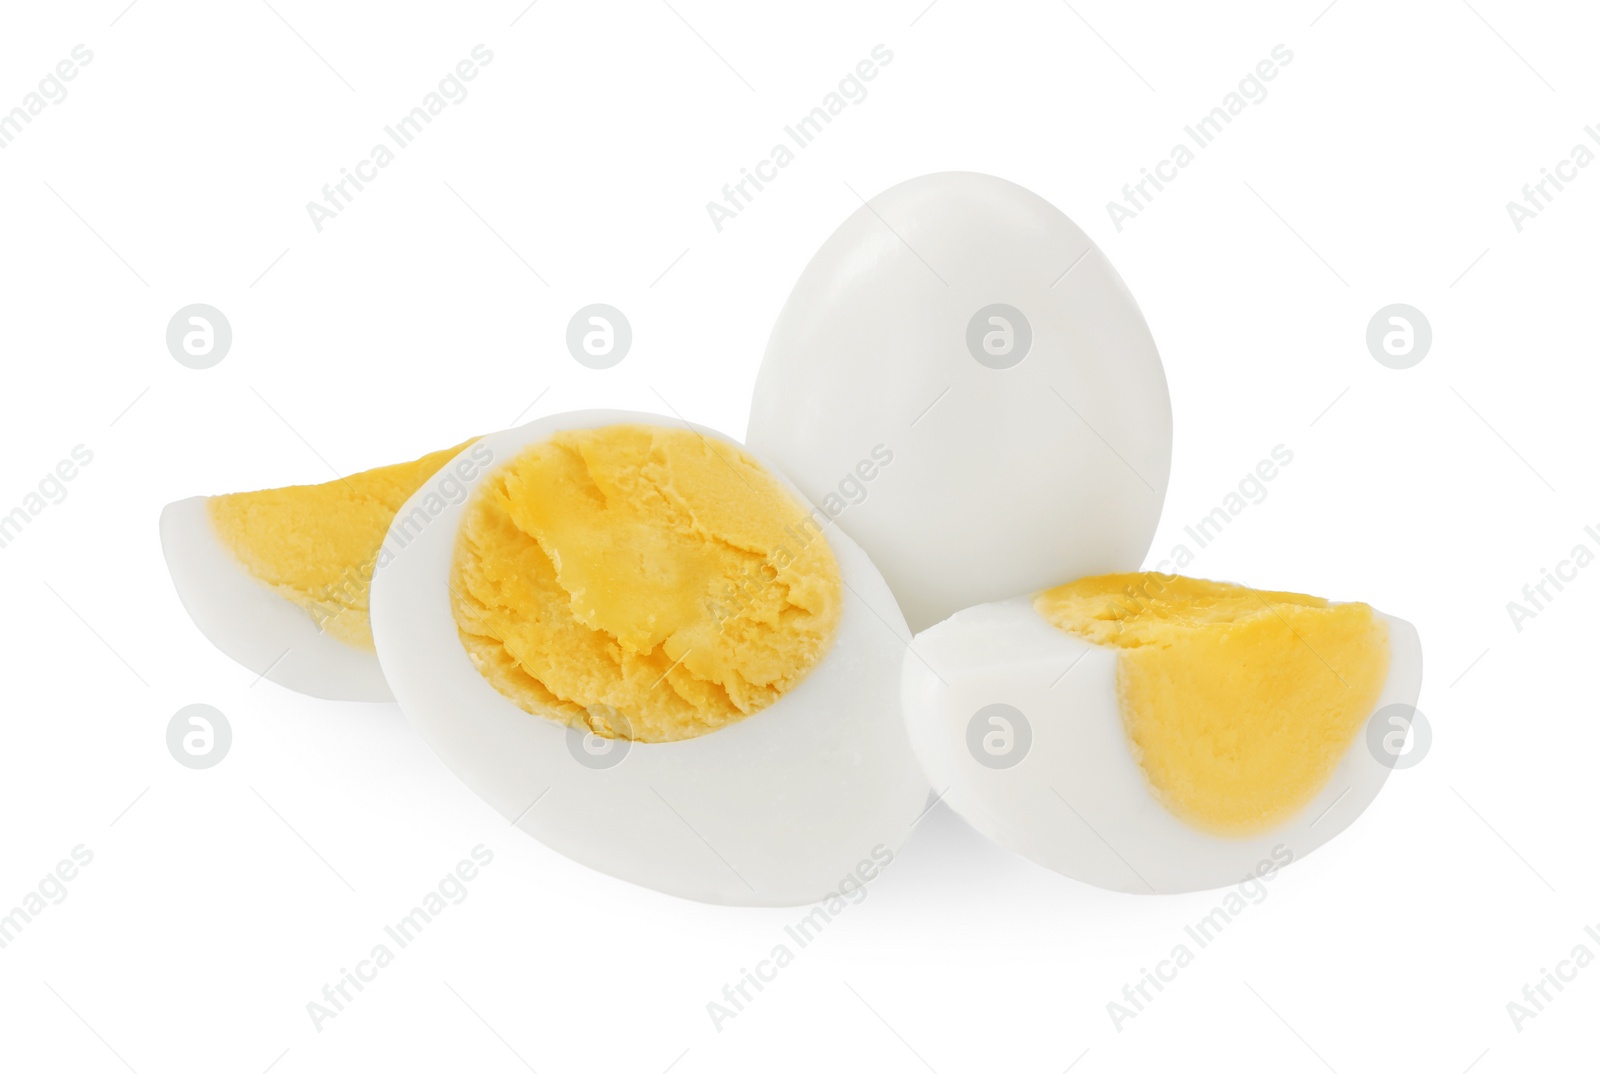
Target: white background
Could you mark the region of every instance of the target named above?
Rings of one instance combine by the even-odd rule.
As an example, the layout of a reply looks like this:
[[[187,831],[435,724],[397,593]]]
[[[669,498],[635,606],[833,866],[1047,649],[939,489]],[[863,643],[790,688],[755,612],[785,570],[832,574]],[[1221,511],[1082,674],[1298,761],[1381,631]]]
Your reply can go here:
[[[1596,837],[1595,566],[1517,631],[1505,607],[1600,522],[1593,472],[1599,167],[1590,167],[1519,233],[1504,206],[1600,124],[1592,9],[1506,2],[1138,4],[1083,1],[748,4],[662,0],[348,4],[116,0],[6,7],[0,25],[0,108],[11,108],[80,42],[95,59],[0,155],[0,301],[6,370],[0,512],[14,507],[78,443],[95,458],[0,556],[6,702],[0,764],[0,907],[18,901],[78,843],[95,859],[0,955],[0,1067],[82,1071],[584,1071],[1216,1069],[1500,1071],[1592,1067],[1600,968],[1588,968],[1519,1033],[1505,1005],[1600,926]],[[313,481],[420,454],[526,417],[594,405],[664,411],[740,434],[768,328],[807,257],[860,200],[907,177],[952,167],[991,171],[1037,190],[1089,230],[1138,296],[1164,355],[1176,416],[1176,455],[1158,556],[1279,443],[1295,459],[1190,572],[1371,602],[1420,626],[1434,745],[1346,835],[1288,871],[1138,1017],[1115,1028],[1106,1006],[1217,903],[1218,895],[1129,898],[1071,883],[987,844],[941,807],[924,820],[891,869],[734,1020],[715,1029],[705,1007],[800,915],[689,904],[591,874],[509,828],[435,761],[393,706],[322,703],[262,683],[212,649],[179,608],[157,549],[158,509],[181,496]],[[304,1007],[479,842],[496,854],[470,893],[319,1033]],[[880,42],[895,55],[862,99],[719,234],[704,208]],[[304,209],[479,42],[495,57],[454,105],[319,234]],[[1280,42],[1295,59],[1200,158],[1119,233],[1104,208]],[[596,300],[624,309],[636,332],[631,355],[604,373],[579,367],[562,345],[570,314]],[[192,301],[223,309],[236,334],[231,354],[208,372],[179,367],[163,344],[167,319]],[[1412,370],[1382,368],[1363,343],[1368,318],[1391,301],[1416,305],[1433,323],[1433,350]],[[221,766],[195,773],[166,753],[168,718],[197,700],[226,712],[236,740]]]

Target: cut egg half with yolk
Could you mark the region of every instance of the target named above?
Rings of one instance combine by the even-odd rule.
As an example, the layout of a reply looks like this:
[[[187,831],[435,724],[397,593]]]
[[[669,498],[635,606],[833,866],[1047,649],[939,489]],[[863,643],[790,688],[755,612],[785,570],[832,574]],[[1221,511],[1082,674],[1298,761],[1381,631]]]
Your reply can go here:
[[[464,480],[476,473],[470,441],[405,463],[381,467],[318,484],[184,499],[167,505],[160,517],[161,546],[181,603],[200,630],[221,651],[258,676],[299,692],[324,699],[378,702],[393,701],[377,659],[368,617],[368,600],[373,566],[392,551],[385,543],[392,527],[401,535],[419,520],[410,517],[394,527],[396,511],[432,476]]]
[[[1421,643],[1412,624],[1358,604],[1152,573],[1090,577],[1036,594],[972,607],[919,634],[903,665],[904,710],[915,750],[937,794],[987,837],[1057,872],[1104,888],[1135,893],[1195,891],[1236,884],[1268,862],[1278,865],[1300,859],[1344,829],[1374,800],[1394,764],[1392,755],[1369,747],[1368,723],[1388,712],[1414,714],[1421,683]]]
[[[928,791],[899,713],[900,661],[911,636],[886,584],[867,556],[783,477],[734,441],[712,430],[648,414],[590,411],[554,416],[483,438],[476,446],[493,461],[453,496],[427,481],[397,517],[433,493],[446,506],[374,572],[370,618],[383,671],[404,712],[447,766],[501,815],[563,855],[608,874],[673,895],[724,905],[796,905],[825,899],[868,863],[891,860],[926,805]]]

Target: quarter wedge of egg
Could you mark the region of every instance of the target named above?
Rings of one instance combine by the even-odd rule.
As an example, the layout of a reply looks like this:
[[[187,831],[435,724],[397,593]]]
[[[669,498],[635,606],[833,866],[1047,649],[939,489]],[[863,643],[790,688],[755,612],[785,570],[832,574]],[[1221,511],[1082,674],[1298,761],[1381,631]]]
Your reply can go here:
[[[431,495],[447,504],[374,571],[370,620],[384,674],[403,710],[445,764],[501,815],[564,855],[595,869],[670,894],[726,905],[795,905],[822,900],[893,858],[926,804],[928,791],[899,713],[901,657],[910,636],[888,588],[866,554],[769,464],[717,432],[648,414],[589,411],[555,416],[483,438],[474,446],[491,460],[475,479],[452,491],[427,481],[397,517]]]
[[[1102,251],[1064,214],[1030,190],[994,176],[952,171],[924,176],[891,187],[852,214],[824,243],[801,274],[772,331],[756,384],[748,433],[750,448],[770,459],[870,554],[883,572],[913,629],[920,630],[967,607],[1086,576],[1138,568],[1155,532],[1169,476],[1172,435],[1170,402],[1155,343],[1132,296]]]
[[[1392,755],[1370,747],[1369,722],[1391,729],[1384,713],[1413,713],[1421,685],[1422,655],[1415,627],[1362,604],[1337,604],[1302,595],[1147,573],[1086,578],[1037,594],[974,606],[919,634],[904,663],[904,710],[914,748],[936,792],[984,835],[1049,868],[1100,887],[1134,893],[1194,891],[1237,883],[1269,862],[1275,867],[1302,858],[1344,829],[1375,799],[1392,766]]]
[[[398,508],[432,475],[459,482],[477,473],[470,442],[405,463],[382,467],[319,484],[187,499],[168,504],[160,516],[162,550],[181,602],[193,621],[217,648],[255,674],[293,690],[326,699],[380,702],[393,700],[377,659],[368,619],[368,597],[373,566],[393,550],[386,544]],[[395,532],[400,541],[417,519],[405,518]]]

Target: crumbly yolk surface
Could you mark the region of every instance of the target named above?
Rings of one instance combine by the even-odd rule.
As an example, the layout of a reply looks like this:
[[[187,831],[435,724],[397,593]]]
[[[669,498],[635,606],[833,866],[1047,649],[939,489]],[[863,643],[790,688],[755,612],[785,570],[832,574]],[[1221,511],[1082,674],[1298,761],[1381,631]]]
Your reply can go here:
[[[1388,675],[1388,626],[1364,603],[1332,604],[1320,598],[1153,573],[1131,573],[1087,578],[1037,594],[1033,606],[1048,622],[1097,645],[1118,647],[1118,690],[1123,721],[1135,755],[1155,793],[1171,812],[1195,827],[1217,834],[1246,836],[1278,826],[1309,803],[1327,783],[1375,705]]]
[[[467,442],[408,462],[377,468],[322,484],[229,494],[209,498],[208,509],[215,533],[251,575],[308,612],[327,634],[364,651],[374,651],[368,608],[372,573],[391,521],[408,499],[431,477],[473,441]]]
[[[656,743],[696,737],[756,713],[801,680],[827,652],[840,617],[842,601],[839,569],[818,524],[785,488],[744,451],[689,431],[637,425],[614,425],[596,429],[565,431],[531,447],[483,481],[465,510],[452,565],[452,603],[461,639],[476,668],[502,693],[525,710],[603,735]]]

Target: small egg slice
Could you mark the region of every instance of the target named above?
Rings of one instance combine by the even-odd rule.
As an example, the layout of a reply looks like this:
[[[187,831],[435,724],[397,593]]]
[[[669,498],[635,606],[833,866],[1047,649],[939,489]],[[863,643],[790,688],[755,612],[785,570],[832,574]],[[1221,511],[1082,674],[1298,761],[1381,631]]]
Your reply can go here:
[[[378,468],[321,484],[187,499],[168,504],[159,519],[163,553],[182,604],[196,625],[218,649],[257,675],[293,690],[328,700],[393,701],[377,659],[366,610],[373,564],[393,552],[394,545],[385,543],[397,510],[426,479],[437,474],[460,481],[478,472],[469,442],[409,462]],[[401,525],[390,540],[403,541],[407,527]]]
[[[500,814],[560,853],[600,871],[670,894],[719,904],[780,906],[816,902],[860,884],[898,850],[926,804],[928,790],[899,715],[900,660],[911,634],[871,560],[776,471],[719,432],[648,414],[588,410],[549,417],[478,441],[492,460],[459,502],[450,502],[373,574],[372,627],[385,676],[407,716],[450,769]],[[435,491],[429,481],[400,513]]]
[[[969,608],[918,635],[902,669],[904,708],[914,748],[936,792],[983,834],[1047,867],[1100,887],[1134,893],[1195,891],[1237,883],[1262,868],[1300,859],[1347,827],[1374,800],[1394,762],[1369,746],[1368,722],[1384,712],[1413,714],[1421,683],[1421,645],[1414,626],[1366,606],[1153,573],[1095,576],[1036,594]]]

